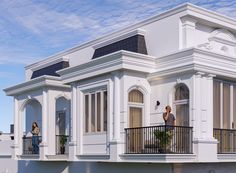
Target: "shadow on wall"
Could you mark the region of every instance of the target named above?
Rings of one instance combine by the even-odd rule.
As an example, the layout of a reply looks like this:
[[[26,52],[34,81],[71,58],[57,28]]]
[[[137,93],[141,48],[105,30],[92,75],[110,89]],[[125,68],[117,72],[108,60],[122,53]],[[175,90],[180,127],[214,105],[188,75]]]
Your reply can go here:
[[[68,162],[64,162],[56,161],[58,162],[48,161],[19,161],[18,164],[18,172],[16,173],[68,173]]]
[[[94,162],[71,162],[69,165],[68,169],[68,173],[146,173],[158,173],[156,172],[165,173],[172,173],[172,169],[173,169],[171,164],[156,164],[158,163],[152,164],[144,163],[140,164],[136,163],[106,163],[100,162],[102,163]]]

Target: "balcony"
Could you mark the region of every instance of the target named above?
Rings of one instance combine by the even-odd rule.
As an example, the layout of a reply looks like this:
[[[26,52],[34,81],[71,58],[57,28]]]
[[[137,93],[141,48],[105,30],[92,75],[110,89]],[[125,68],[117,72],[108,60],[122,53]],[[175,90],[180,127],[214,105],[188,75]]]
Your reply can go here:
[[[35,155],[35,156],[39,155],[39,144],[42,140],[42,137],[40,136],[34,136],[37,138],[31,137],[27,137],[25,136],[22,138],[23,142],[23,155]]]
[[[192,131],[193,127],[177,126],[167,126],[163,125],[165,126],[151,126],[147,127],[129,128],[125,129],[126,141],[125,155],[126,154],[192,154],[193,152],[192,144],[193,138]]]
[[[219,142],[217,148],[218,154],[236,154],[236,130],[234,129],[220,129],[214,128],[213,130],[213,134],[214,136],[218,141]]]

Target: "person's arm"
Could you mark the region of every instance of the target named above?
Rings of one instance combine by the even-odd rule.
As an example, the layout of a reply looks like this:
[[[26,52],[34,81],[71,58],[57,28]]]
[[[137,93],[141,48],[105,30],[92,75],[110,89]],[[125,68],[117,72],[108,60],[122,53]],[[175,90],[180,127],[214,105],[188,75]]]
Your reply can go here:
[[[174,121],[173,122],[173,126],[176,126],[176,119],[174,115],[173,114]]]
[[[163,118],[165,122],[166,122],[169,116],[169,114],[167,113],[163,113]]]
[[[173,125],[176,126],[176,120],[174,120]]]

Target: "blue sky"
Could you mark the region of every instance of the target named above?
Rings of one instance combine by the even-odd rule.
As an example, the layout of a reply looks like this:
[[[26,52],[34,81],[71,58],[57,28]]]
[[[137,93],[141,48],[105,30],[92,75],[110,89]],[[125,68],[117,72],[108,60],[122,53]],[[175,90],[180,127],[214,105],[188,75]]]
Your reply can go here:
[[[2,89],[24,81],[24,66],[42,59],[48,56],[85,42],[126,26],[137,22],[157,14],[181,4],[187,2],[218,12],[236,19],[236,0],[194,0],[190,1],[178,0],[167,0],[165,1],[157,0],[71,0],[2,0],[0,2],[0,92],[0,131],[9,132],[9,123],[13,123],[13,99],[6,96]]]

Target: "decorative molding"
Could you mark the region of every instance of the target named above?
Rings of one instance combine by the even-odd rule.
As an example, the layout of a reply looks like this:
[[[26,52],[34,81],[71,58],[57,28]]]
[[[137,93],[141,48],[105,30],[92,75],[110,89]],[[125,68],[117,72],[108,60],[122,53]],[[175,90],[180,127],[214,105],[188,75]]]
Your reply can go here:
[[[40,88],[47,87],[57,87],[66,89],[70,89],[70,86],[66,85],[64,85],[61,81],[60,77],[44,76],[42,76],[31,80],[14,86],[4,89],[4,90],[8,96],[12,96],[23,93],[23,92],[30,91]]]
[[[95,154],[87,155],[89,154],[85,154],[81,155],[77,155],[78,158],[82,160],[97,160],[95,161],[104,160],[109,160],[110,159],[110,155],[106,154]]]
[[[235,45],[236,43],[236,39],[234,35],[229,31],[225,29],[218,29],[213,31],[212,31],[209,38],[209,41],[213,40],[224,43],[232,45]],[[225,36],[222,36],[223,35]]]
[[[32,69],[30,70],[35,71],[49,66],[63,61],[68,62],[69,62],[69,57],[65,55],[62,57],[58,58],[54,60],[49,60],[51,59],[47,58],[46,59],[33,64],[29,65],[25,67],[26,71],[28,69]]]
[[[182,25],[184,27],[188,26],[191,27],[195,28],[197,21],[197,20],[189,16],[183,16],[185,17],[181,17]]]
[[[46,155],[47,160],[54,161],[68,161],[69,159],[69,155]]]
[[[190,48],[177,52],[175,52],[171,54],[161,57],[156,58],[156,65],[157,63],[156,71],[151,73],[147,75],[149,77],[147,77],[149,81],[157,80],[162,78],[171,77],[187,74],[193,74],[199,71],[205,73],[205,75],[211,74],[228,77],[233,78],[231,79],[235,78],[236,72],[236,58],[231,56],[220,54],[216,52],[213,52],[196,48]]]
[[[40,156],[38,155],[33,154],[31,155],[17,155],[17,159],[20,160],[39,160],[40,158]]]
[[[125,162],[144,162],[148,163],[152,162],[159,163],[179,163],[179,162],[183,163],[196,162],[196,155],[194,154],[123,154],[119,157]]]
[[[218,154],[217,157],[220,162],[236,162],[236,154],[231,154],[233,153],[229,154]]]
[[[126,69],[138,71],[145,73],[149,73],[155,70],[156,65],[155,64],[155,57],[150,56],[121,50],[122,51],[115,52],[93,60],[87,63],[77,66],[58,71],[57,73],[60,74],[61,77],[64,83],[69,83],[87,78],[94,77],[102,74],[114,72],[114,71],[119,70]]]
[[[196,47],[208,50],[212,50],[213,48],[213,46],[208,42],[206,43],[200,44]]]

